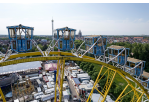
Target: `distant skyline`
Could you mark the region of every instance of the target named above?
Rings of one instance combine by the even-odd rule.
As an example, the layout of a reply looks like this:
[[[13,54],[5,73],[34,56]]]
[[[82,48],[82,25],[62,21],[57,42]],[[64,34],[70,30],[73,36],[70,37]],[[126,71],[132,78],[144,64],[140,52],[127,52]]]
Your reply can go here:
[[[68,27],[76,29],[78,34],[79,30],[81,30],[83,35],[137,35],[143,35],[141,34],[149,35],[149,3],[61,3],[44,3],[36,4],[38,3],[29,4],[17,3],[19,4],[12,3],[14,4],[8,3],[0,3],[0,34],[4,34],[7,35],[8,33],[6,26],[10,26],[22,24],[22,25],[34,27],[34,35],[51,35],[52,33],[52,26],[51,21],[53,16],[54,22],[54,29],[68,26]]]

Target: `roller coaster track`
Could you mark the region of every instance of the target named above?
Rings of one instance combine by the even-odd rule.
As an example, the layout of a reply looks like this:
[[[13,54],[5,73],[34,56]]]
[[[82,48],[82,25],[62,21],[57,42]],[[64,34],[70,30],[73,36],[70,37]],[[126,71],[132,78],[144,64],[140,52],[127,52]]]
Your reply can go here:
[[[106,100],[106,96],[108,95],[110,89],[115,77],[117,74],[121,76],[127,83],[127,84],[123,90],[119,95],[115,101],[116,102],[122,101],[123,98],[128,95],[132,92],[133,94],[132,98],[131,96],[131,101],[133,102],[137,102],[149,100],[149,94],[147,90],[134,78],[129,74],[118,68],[109,64],[98,61],[94,58],[86,56],[84,56],[81,58],[75,56],[71,53],[65,52],[51,52],[48,54],[52,56],[43,57],[41,53],[39,52],[32,52],[28,53],[22,53],[14,55],[10,55],[8,59],[4,62],[2,62],[0,63],[0,67],[14,64],[27,62],[38,61],[55,60],[63,60],[65,63],[65,60],[79,61],[84,62],[88,62],[101,65],[103,66],[101,68],[98,75],[91,92],[87,100],[87,102],[90,101],[94,90],[95,88],[99,93],[100,94],[99,101],[103,102]],[[97,85],[105,74],[107,74],[107,80],[103,89],[101,90],[103,91],[99,91],[96,86],[98,86]],[[134,86],[133,85],[131,81],[133,81],[139,88],[139,89]],[[15,58],[20,58],[23,57],[27,57],[23,59],[17,59]],[[61,98],[62,92],[59,92],[61,93],[60,96]],[[4,58],[0,58],[0,60],[2,59]],[[37,56],[38,57],[35,57],[33,56]],[[45,53],[44,51],[43,53]],[[101,75],[102,73],[102,77]]]

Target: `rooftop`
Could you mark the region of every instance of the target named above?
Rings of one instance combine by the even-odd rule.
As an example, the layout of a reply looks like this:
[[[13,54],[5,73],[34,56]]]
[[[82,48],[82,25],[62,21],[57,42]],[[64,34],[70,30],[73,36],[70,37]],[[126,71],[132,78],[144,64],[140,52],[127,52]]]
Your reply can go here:
[[[127,61],[135,62],[133,63],[141,62],[142,60],[137,59],[129,57],[128,56]]]
[[[88,36],[84,36],[87,37],[100,37],[102,35],[90,35]]]
[[[149,78],[149,73],[144,71],[143,70],[143,74],[141,74],[147,78]]]
[[[45,64],[45,70],[51,70],[49,71],[57,70],[57,63],[48,63],[50,64]]]
[[[6,74],[13,73],[21,71],[25,71],[31,69],[35,69],[41,67],[40,61],[37,61],[33,62],[20,63],[13,65],[11,65],[0,67],[0,74]]]
[[[123,46],[112,45],[107,48],[109,48],[118,49],[122,49],[126,47]]]

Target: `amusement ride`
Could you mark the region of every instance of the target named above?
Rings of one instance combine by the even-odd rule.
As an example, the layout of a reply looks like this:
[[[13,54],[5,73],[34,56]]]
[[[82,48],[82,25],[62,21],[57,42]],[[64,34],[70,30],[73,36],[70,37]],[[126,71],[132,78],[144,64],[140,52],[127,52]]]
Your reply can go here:
[[[101,102],[105,102],[105,100],[108,94],[113,82],[116,75],[120,75],[125,81],[127,84],[126,86],[115,101],[115,102],[119,102],[130,93],[134,94],[132,98],[131,96],[131,101],[134,102],[144,102],[149,101],[149,79],[145,80],[142,80],[142,74],[145,67],[145,61],[139,60],[132,58],[128,57],[130,48],[126,48],[122,46],[110,45],[112,46],[107,47],[107,38],[103,35],[104,36],[98,35],[92,35],[84,37],[83,43],[76,49],[76,47],[74,41],[75,41],[76,29],[69,28],[67,27],[61,28],[54,30],[54,33],[53,38],[46,51],[42,51],[36,42],[33,37],[33,33],[34,29],[33,27],[24,26],[20,24],[21,25],[15,26],[9,26],[7,27],[8,31],[8,34],[10,42],[6,54],[0,53],[2,57],[0,59],[0,67],[11,65],[19,63],[36,61],[40,61],[57,60],[57,67],[55,87],[55,96],[54,100],[56,103],[58,95],[60,103],[62,100],[63,81],[65,65],[65,60],[87,62],[93,63],[101,65],[101,68],[95,81],[92,89],[88,97],[87,102],[91,101],[91,98],[94,90],[97,90],[98,92],[101,96],[100,96],[98,101]],[[104,87],[101,91],[97,88],[97,84],[98,84],[105,74],[107,74],[107,80]],[[38,52],[26,52],[32,49],[32,45],[33,45],[40,51]],[[0,87],[0,95],[4,102],[6,101],[2,91]],[[86,56],[87,52],[94,55],[94,57],[92,57]],[[85,49],[81,49],[81,45],[85,44]],[[58,51],[54,51],[54,47],[58,47]],[[18,52],[14,54],[12,52]],[[38,57],[34,57],[35,55],[37,56],[38,54]],[[135,85],[131,84],[133,82]],[[71,52],[66,52],[66,51],[70,51]],[[18,58],[20,59],[15,59]]]

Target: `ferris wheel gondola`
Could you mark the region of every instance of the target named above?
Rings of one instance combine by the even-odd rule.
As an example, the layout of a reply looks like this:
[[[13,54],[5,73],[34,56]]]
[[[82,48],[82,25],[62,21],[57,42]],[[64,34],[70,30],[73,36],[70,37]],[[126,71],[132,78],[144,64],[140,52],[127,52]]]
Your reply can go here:
[[[9,39],[11,43],[11,47],[12,51],[20,52],[24,52],[28,51],[32,49],[32,44],[31,40],[33,39],[33,32],[34,28],[32,27],[24,26],[20,24],[21,25],[13,26],[9,26],[7,27],[8,31],[8,33]]]

